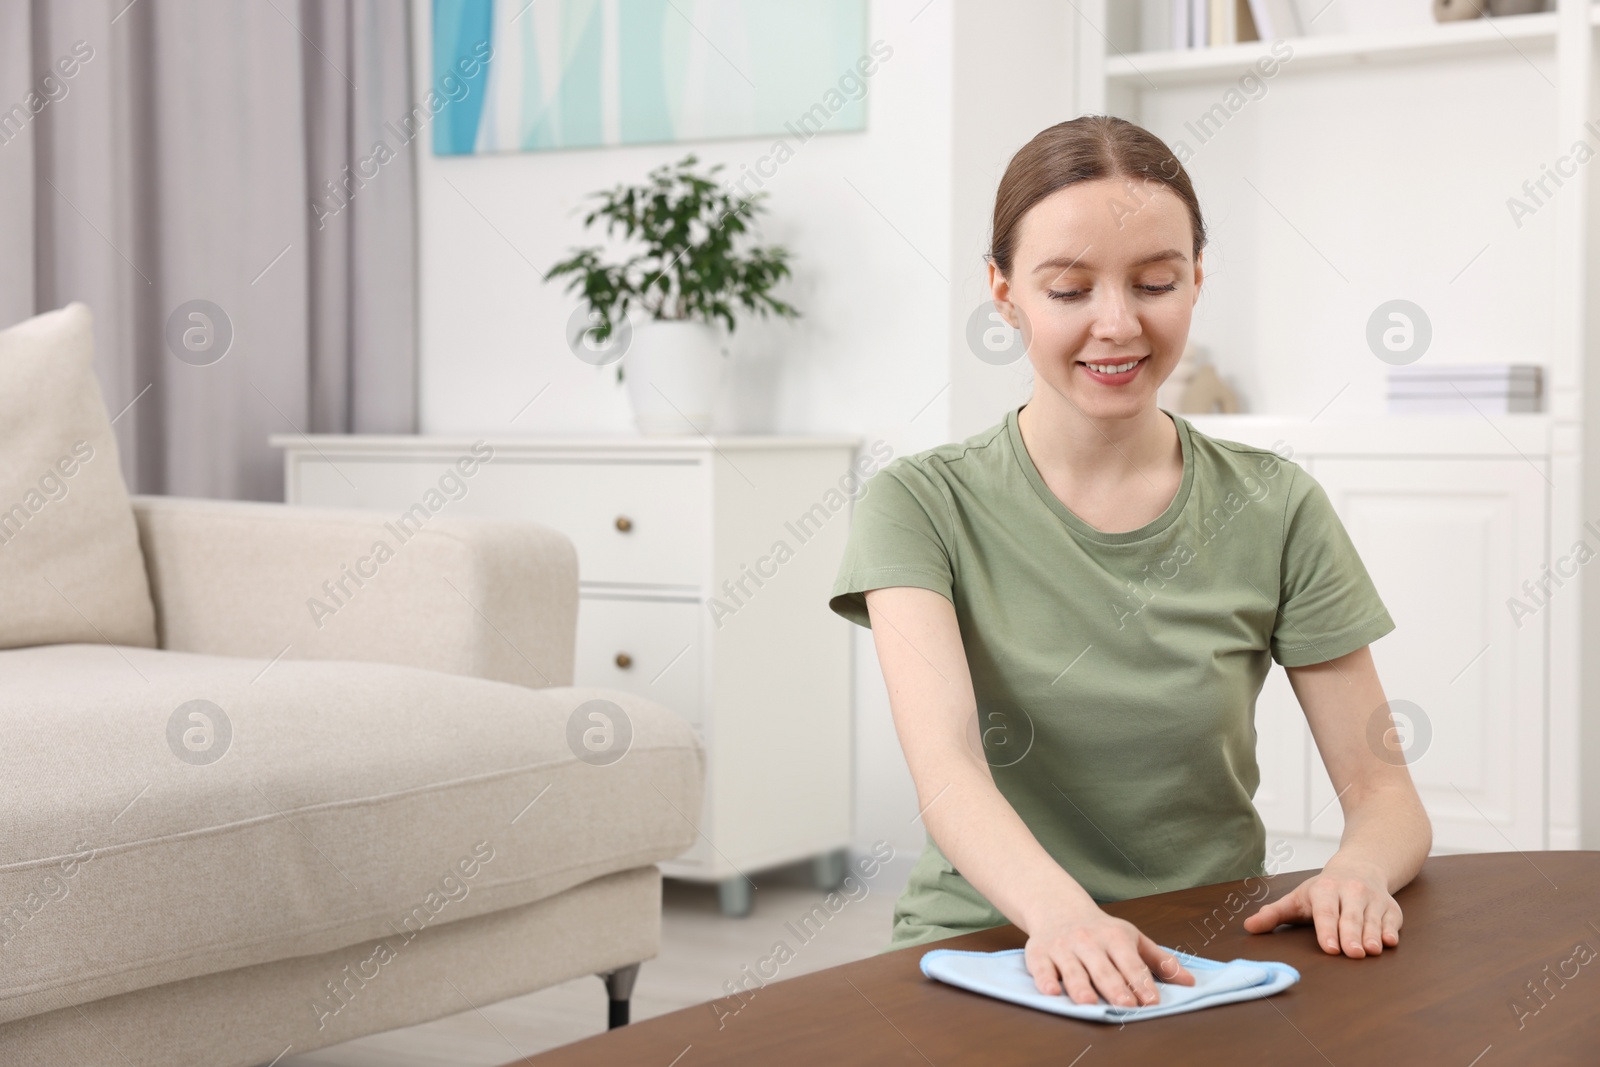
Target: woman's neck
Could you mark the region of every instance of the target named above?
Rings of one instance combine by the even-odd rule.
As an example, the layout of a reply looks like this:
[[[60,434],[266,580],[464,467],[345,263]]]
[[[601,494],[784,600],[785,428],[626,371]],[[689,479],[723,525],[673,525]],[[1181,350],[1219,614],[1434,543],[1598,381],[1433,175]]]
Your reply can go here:
[[[1153,403],[1126,418],[1093,419],[1068,399],[1046,388],[1038,388],[1018,415],[1018,426],[1030,456],[1044,478],[1070,485],[1104,485],[1141,477],[1157,481],[1170,470],[1175,455],[1181,473],[1181,451],[1174,422]]]

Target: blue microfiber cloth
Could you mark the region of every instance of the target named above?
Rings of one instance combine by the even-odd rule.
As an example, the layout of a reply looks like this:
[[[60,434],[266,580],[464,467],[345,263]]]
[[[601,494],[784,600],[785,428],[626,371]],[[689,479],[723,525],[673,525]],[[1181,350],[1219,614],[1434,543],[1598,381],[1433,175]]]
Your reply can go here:
[[[1221,1004],[1270,996],[1299,981],[1298,970],[1284,963],[1235,959],[1226,964],[1167,948],[1195,978],[1194,987],[1156,980],[1160,1003],[1132,1008],[1112,1005],[1103,1000],[1087,1005],[1076,1003],[1065,994],[1047,995],[1039,992],[1024,962],[1023,948],[991,952],[936,949],[923,954],[920,967],[924,975],[968,990],[1051,1013],[1093,1021],[1120,1023],[1196,1010]]]

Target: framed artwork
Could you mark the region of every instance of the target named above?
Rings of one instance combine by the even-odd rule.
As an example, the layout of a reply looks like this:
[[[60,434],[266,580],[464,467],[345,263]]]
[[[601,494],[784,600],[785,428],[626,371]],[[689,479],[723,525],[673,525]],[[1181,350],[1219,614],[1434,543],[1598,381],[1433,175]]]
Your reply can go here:
[[[841,131],[866,129],[866,78],[890,50],[867,44],[867,0],[542,0],[432,0],[432,60],[433,149],[436,155],[529,151]]]

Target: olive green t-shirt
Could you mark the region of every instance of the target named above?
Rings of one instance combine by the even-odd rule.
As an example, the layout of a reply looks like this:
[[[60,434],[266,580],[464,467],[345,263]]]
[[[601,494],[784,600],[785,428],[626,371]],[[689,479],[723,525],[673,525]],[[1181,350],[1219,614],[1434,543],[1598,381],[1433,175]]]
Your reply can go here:
[[[1302,466],[1269,450],[1211,438],[1169,411],[1181,443],[1184,471],[1177,493],[1162,515],[1133,531],[1100,532],[1072,513],[1046,485],[1023,444],[1017,421],[1018,407],[995,426],[969,438],[892,460],[869,480],[858,501],[829,607],[850,621],[870,627],[863,592],[879,587],[914,586],[938,591],[954,605],[976,696],[982,747],[997,786],[1046,851],[1100,903],[1263,874],[1265,828],[1251,801],[1259,783],[1253,708],[1272,659],[1288,667],[1318,663],[1349,653],[1392,631],[1393,622],[1324,490]],[[930,836],[896,907],[892,949],[1005,923],[1006,918],[954,870]]]

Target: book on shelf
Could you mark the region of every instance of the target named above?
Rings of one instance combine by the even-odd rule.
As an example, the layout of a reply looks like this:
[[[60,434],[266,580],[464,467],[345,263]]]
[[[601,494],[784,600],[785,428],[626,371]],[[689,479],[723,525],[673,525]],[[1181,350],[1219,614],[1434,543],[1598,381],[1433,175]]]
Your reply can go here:
[[[1300,19],[1292,0],[1145,0],[1142,12],[1146,28],[1143,45],[1146,51],[1166,47],[1177,49],[1218,47],[1236,43],[1296,36],[1301,32]],[[1160,32],[1164,21],[1167,32],[1164,39]]]
[[[1476,412],[1487,414],[1534,413],[1542,410],[1542,366],[1534,364],[1487,363],[1452,365],[1429,364],[1392,366],[1388,369],[1387,410],[1393,414],[1470,414]]]
[[[1489,383],[1507,387],[1522,385],[1537,386],[1542,377],[1542,366],[1537,364],[1491,363],[1457,364],[1414,363],[1390,366],[1388,373],[1391,386],[1401,385],[1416,386],[1431,384],[1448,388],[1450,384]]]
[[[1248,5],[1259,41],[1299,36],[1305,31],[1293,0],[1249,0]]]

